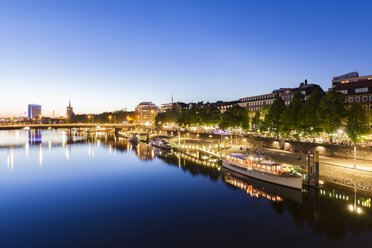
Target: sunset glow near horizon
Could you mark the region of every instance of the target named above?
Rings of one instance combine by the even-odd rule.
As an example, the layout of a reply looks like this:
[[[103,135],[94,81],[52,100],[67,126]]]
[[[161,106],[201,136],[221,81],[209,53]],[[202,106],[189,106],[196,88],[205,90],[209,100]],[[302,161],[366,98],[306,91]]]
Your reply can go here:
[[[1,93],[0,116],[23,116],[28,104],[34,103],[42,105],[42,114],[48,116],[65,114],[69,99],[76,113],[96,113],[124,109],[133,110],[137,104],[143,101],[151,101],[158,104],[170,102],[172,92],[176,101],[190,102],[223,100],[230,101],[249,96],[267,93],[282,87],[295,87],[306,78],[309,83],[317,83],[325,90],[331,87],[332,77],[358,70],[360,75],[372,75],[372,34],[370,30],[372,23],[372,3],[368,1],[162,1],[8,1],[0,1],[0,75]]]

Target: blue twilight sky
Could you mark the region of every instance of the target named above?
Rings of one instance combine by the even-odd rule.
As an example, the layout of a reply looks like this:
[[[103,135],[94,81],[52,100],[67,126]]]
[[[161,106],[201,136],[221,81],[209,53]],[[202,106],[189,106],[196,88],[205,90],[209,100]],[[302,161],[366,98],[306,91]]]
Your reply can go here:
[[[176,101],[200,101],[233,100],[251,95],[267,93],[274,89],[282,87],[294,87],[306,78],[312,83],[318,83],[325,89],[329,88],[333,76],[357,70],[362,75],[372,74],[372,1],[297,1],[179,0],[123,1],[65,0],[34,1],[0,0],[0,115],[23,115],[28,103],[43,104],[43,115],[63,114],[70,98],[76,113],[93,113],[120,109],[126,107],[131,111],[140,101],[152,101],[158,104],[170,101],[172,91]]]

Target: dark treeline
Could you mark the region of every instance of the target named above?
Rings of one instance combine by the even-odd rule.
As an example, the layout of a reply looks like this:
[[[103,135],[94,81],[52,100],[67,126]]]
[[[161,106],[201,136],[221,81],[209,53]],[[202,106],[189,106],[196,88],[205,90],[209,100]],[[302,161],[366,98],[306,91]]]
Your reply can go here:
[[[238,106],[234,106],[228,109],[222,114],[218,108],[214,107],[206,106],[200,107],[193,107],[190,109],[185,110],[181,110],[175,107],[157,115],[155,119],[155,123],[158,128],[166,124],[174,123],[183,128],[194,127],[206,126],[211,127],[219,127],[224,130],[229,129],[240,129],[248,131],[249,127],[249,112],[245,109]]]
[[[264,108],[256,112],[251,112],[238,106],[227,109],[223,114],[215,107],[204,106],[200,108],[196,107],[186,110],[182,110],[175,108],[170,109],[163,113],[159,113],[156,117],[155,122],[158,127],[168,123],[174,123],[183,128],[206,126],[217,127],[223,130],[238,130],[256,132],[268,136],[299,139],[299,137],[308,137],[312,138],[322,136],[328,136],[330,140],[340,129],[348,135],[351,141],[356,142],[363,140],[370,131],[368,124],[372,122],[371,115],[371,111],[366,110],[358,102],[350,106],[346,104],[344,94],[337,92],[331,92],[324,94],[320,91],[315,89],[309,98],[305,100],[304,95],[296,91],[290,104],[287,106],[282,98],[277,98],[270,107]]]
[[[121,123],[125,122],[130,123],[134,122],[138,119],[135,112],[129,112],[122,110],[117,110],[119,111],[110,112],[106,112],[98,114],[81,114],[75,115],[69,118],[67,122],[74,123]]]

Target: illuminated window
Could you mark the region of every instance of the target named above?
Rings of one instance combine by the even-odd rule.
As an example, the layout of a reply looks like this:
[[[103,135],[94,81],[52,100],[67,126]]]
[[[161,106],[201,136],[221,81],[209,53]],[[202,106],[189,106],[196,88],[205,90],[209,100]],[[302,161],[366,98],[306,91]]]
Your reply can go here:
[[[359,88],[355,89],[355,93],[364,93],[368,92],[368,87],[363,87],[365,88]]]
[[[339,90],[338,92],[345,94],[349,93],[348,92],[347,90]]]
[[[358,102],[360,102],[360,97],[358,96],[359,97],[355,97],[355,101]]]
[[[353,102],[353,97],[349,97],[348,100],[349,102]]]
[[[367,101],[368,97],[366,96],[362,96],[362,100],[363,102]]]

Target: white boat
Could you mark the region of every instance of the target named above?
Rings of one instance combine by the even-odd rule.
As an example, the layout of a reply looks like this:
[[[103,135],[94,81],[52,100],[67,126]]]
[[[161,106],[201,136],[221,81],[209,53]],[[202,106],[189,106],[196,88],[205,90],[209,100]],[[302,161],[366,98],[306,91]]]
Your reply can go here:
[[[151,142],[152,146],[167,150],[171,149],[172,147],[170,143],[168,143],[168,141],[164,139],[158,138],[154,138],[156,139],[152,139]]]
[[[241,154],[228,154],[222,163],[222,166],[230,170],[240,174],[268,182],[292,188],[298,189],[302,189],[302,176],[285,170],[280,163],[269,161],[264,160],[263,157],[255,156],[248,156]]]
[[[133,134],[134,135],[129,136],[128,140],[131,142],[138,142],[139,140],[138,136]]]

